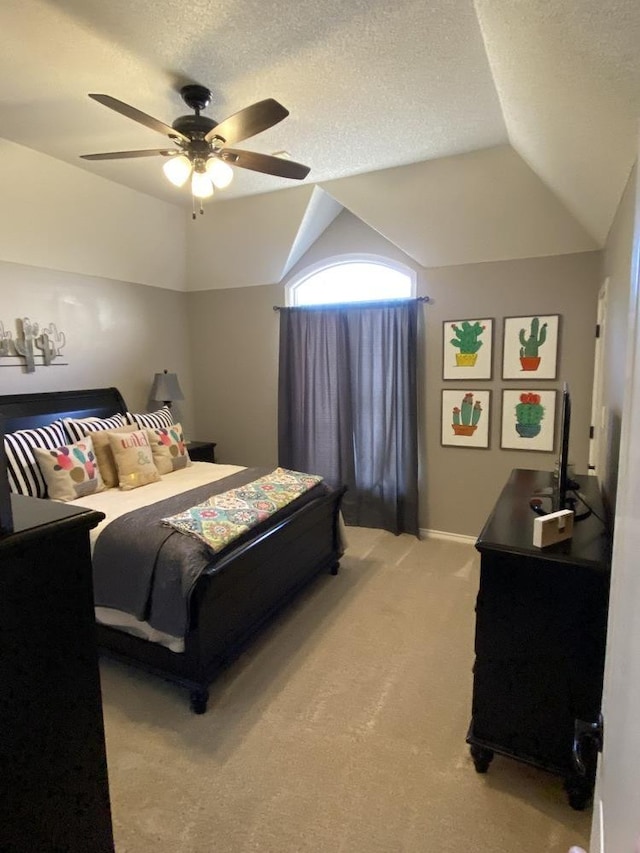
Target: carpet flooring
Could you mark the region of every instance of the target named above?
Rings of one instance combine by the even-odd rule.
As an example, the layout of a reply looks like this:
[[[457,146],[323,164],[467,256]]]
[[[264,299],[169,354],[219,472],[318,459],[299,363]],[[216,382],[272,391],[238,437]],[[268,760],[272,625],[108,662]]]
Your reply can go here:
[[[348,547],[338,576],[323,575],[301,594],[213,684],[208,712],[201,717],[190,713],[186,691],[117,663],[101,661],[101,672],[116,853],[455,853],[567,853],[572,844],[588,847],[591,813],[573,811],[568,805],[559,778],[497,755],[486,776],[475,773],[465,740],[470,714],[475,599],[479,572],[478,554],[471,545],[437,539],[423,540],[357,528],[347,528]]]

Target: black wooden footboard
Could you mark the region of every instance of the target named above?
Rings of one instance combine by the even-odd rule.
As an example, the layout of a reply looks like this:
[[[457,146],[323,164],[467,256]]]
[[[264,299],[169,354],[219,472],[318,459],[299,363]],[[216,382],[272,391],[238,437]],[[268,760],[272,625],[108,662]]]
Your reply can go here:
[[[329,570],[336,574],[342,550],[339,532],[339,509],[344,489],[333,491],[306,504],[276,526],[243,545],[198,579],[190,601],[190,624],[183,653],[177,654],[164,647],[133,636],[115,628],[97,625],[98,642],[103,652],[184,686],[191,691],[191,708],[199,714],[206,710],[209,685],[218,671],[233,659],[265,622],[319,572]],[[58,418],[95,416],[106,417],[126,410],[126,403],[116,388],[95,389],[0,396],[0,410],[6,432],[43,426]]]
[[[191,596],[190,623],[183,653],[175,653],[164,647],[103,625],[97,625],[98,643],[103,653],[137,666],[189,689],[192,711],[204,714],[207,705],[209,685],[219,671],[233,660],[263,625],[318,573],[326,569],[336,574],[342,551],[339,533],[339,508],[344,488],[318,498],[304,506],[277,526],[242,547],[199,578]]]

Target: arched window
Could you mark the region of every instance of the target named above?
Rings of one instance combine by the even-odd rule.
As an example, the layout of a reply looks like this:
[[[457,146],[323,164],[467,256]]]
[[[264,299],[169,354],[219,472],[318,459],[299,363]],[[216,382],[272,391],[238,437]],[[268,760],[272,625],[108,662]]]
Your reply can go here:
[[[360,254],[336,257],[309,267],[292,279],[287,285],[287,306],[297,306],[410,298],[415,296],[416,284],[416,272],[408,267],[381,257]]]

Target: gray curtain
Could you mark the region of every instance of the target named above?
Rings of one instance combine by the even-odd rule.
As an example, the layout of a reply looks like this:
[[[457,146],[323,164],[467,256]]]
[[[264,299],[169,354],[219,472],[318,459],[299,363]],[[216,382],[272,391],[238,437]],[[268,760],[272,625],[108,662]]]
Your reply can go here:
[[[280,313],[279,401],[278,408],[279,464],[284,467],[321,474],[331,486],[348,486],[342,507],[346,524],[418,534],[417,435],[416,367],[418,300],[327,307],[283,308]]]

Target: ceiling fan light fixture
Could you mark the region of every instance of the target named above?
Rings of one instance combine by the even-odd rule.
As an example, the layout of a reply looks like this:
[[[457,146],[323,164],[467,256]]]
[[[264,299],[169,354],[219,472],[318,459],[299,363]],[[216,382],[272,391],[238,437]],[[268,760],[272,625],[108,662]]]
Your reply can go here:
[[[192,171],[192,166],[189,158],[185,155],[180,155],[169,158],[163,165],[163,171],[165,175],[172,184],[178,187],[182,187],[186,182]]]
[[[205,173],[199,172],[194,170],[191,181],[191,186],[193,197],[200,199],[205,199],[211,197],[214,193],[214,189],[210,177]]]
[[[226,163],[216,157],[211,157],[207,160],[206,167],[206,172],[214,186],[219,189],[224,189],[230,184],[234,176],[232,168]]]

